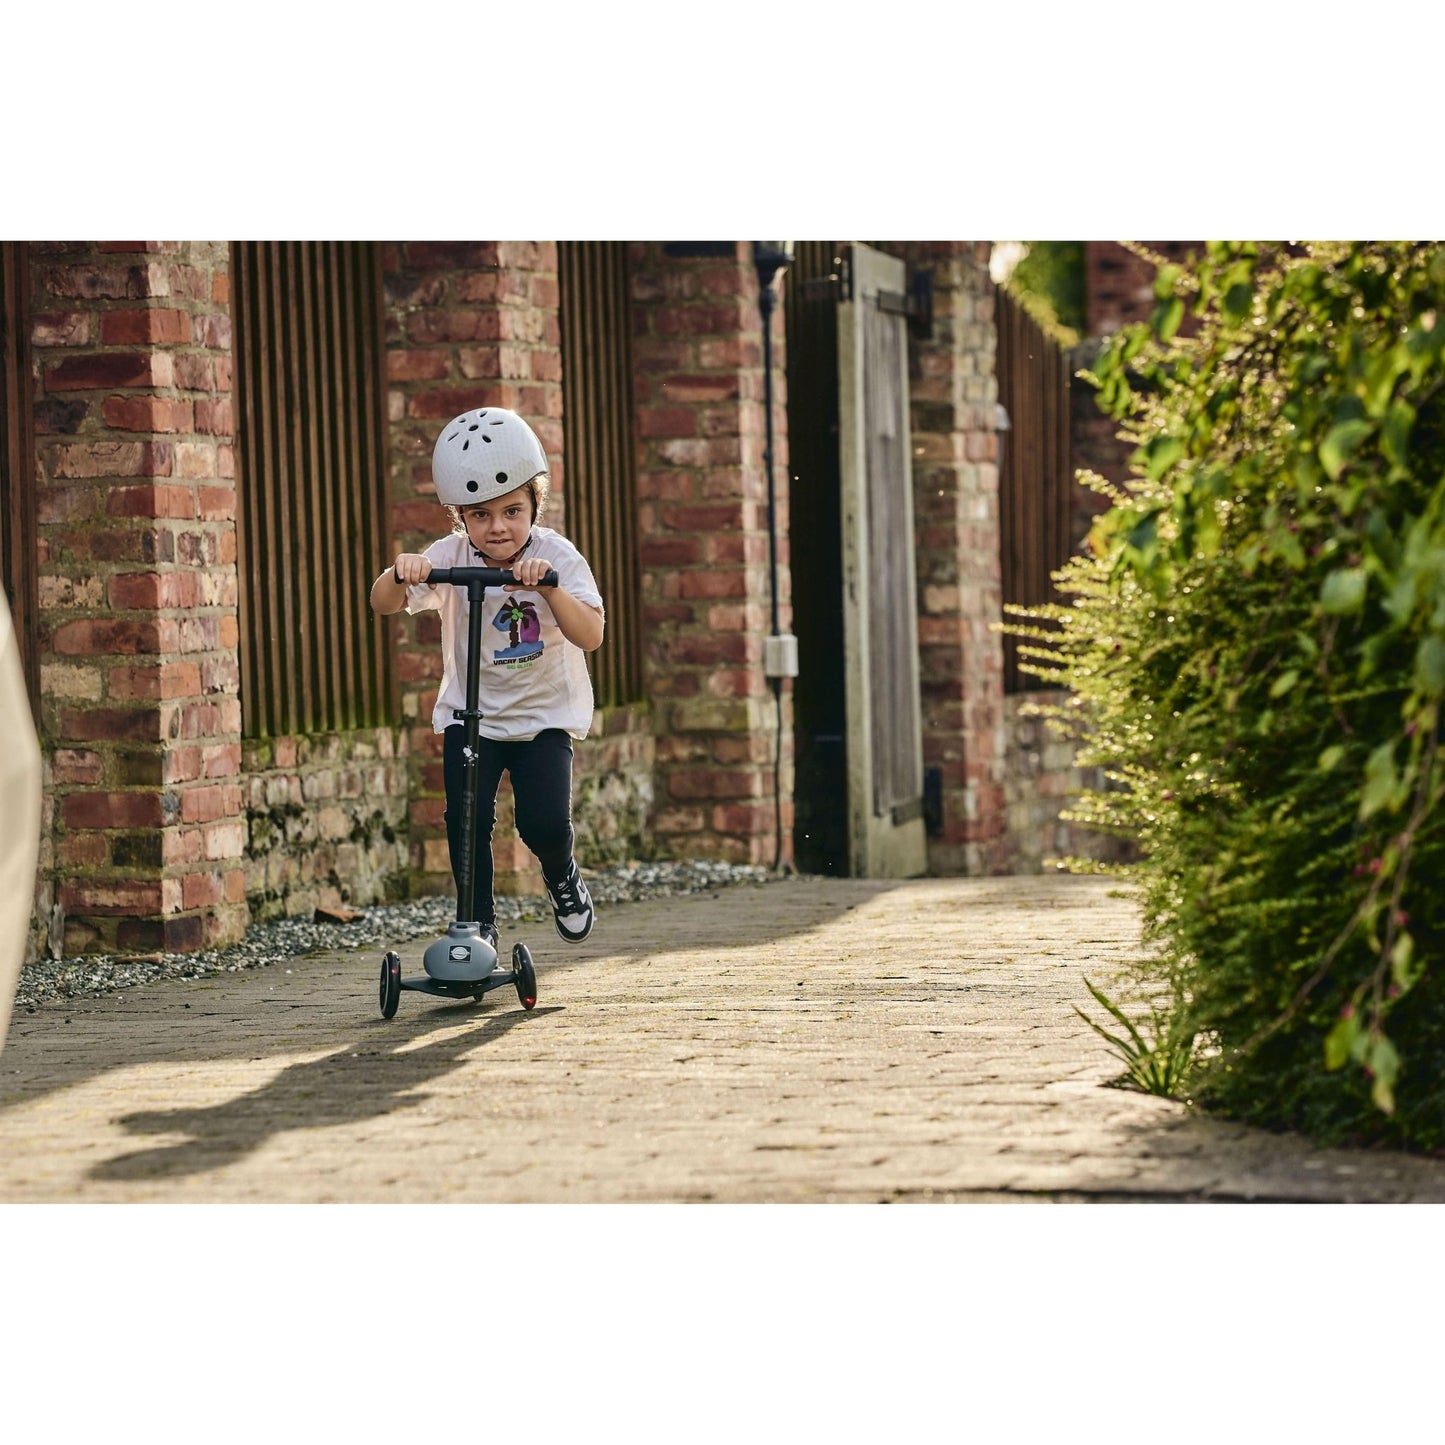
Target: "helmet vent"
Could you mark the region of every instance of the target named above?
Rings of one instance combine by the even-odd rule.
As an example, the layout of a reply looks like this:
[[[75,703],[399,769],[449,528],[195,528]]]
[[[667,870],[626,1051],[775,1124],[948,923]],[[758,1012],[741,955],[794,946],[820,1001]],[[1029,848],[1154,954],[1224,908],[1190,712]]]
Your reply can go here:
[[[474,423],[468,427],[469,432],[476,432],[479,428],[479,424]]]
[[[498,472],[496,475],[496,479],[498,483],[505,483],[508,479],[506,472]]]
[[[488,444],[491,444],[492,439],[484,434],[481,439]]]
[[[474,480],[469,480],[466,484],[467,490],[473,492],[478,491],[478,483]]]
[[[469,439],[464,441],[462,450],[467,450],[469,447]]]

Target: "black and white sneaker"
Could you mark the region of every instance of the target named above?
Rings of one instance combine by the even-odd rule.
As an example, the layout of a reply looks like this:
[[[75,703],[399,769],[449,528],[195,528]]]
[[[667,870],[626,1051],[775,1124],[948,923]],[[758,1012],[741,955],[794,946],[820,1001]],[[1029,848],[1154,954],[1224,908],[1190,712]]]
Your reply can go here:
[[[497,951],[498,945],[498,929],[495,923],[480,926],[479,931],[482,938],[492,947],[493,951]]]
[[[573,859],[566,877],[557,884],[547,883],[546,887],[553,909],[557,931],[564,941],[575,943],[585,940],[593,929],[594,911],[591,896]]]

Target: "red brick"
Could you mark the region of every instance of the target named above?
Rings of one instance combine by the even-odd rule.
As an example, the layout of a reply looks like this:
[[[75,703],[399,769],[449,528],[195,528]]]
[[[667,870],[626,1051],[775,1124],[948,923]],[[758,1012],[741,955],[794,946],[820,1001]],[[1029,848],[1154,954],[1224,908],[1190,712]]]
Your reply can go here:
[[[445,350],[392,350],[387,352],[387,377],[392,381],[429,380],[445,379],[449,375],[450,353]]]
[[[678,573],[674,595],[683,599],[714,599],[744,597],[748,595],[748,576],[742,571],[730,572],[699,571]]]
[[[98,832],[81,831],[66,834],[61,838],[58,851],[59,861],[63,868],[92,869],[106,866],[109,860],[109,845],[106,835]]]
[[[83,917],[89,915],[121,915],[130,916],[155,912],[161,907],[162,885],[160,880],[126,879],[94,883],[77,880],[63,880],[58,889],[59,899],[66,913]]]
[[[52,780],[57,785],[94,785],[100,781],[103,770],[103,763],[99,754],[88,750],[60,748],[54,754]]]
[[[31,342],[37,348],[89,345],[92,331],[92,315],[85,312],[53,312],[36,314],[31,317]]]
[[[209,906],[220,901],[222,897],[222,882],[219,872],[185,874],[181,880],[182,907],[187,910]]]
[[[482,340],[501,340],[503,335],[502,321],[499,312],[461,309],[437,309],[414,312],[406,321],[406,336],[412,343],[421,345]]]
[[[46,391],[112,388],[141,388],[170,386],[174,380],[170,355],[162,352],[128,352],[102,353],[66,358],[45,371]]]
[[[106,618],[80,620],[57,627],[51,637],[51,648],[58,654],[69,656],[95,656],[152,654],[162,651],[157,622],[150,620],[119,620]]]
[[[230,351],[232,344],[232,329],[229,315],[222,313],[203,313],[192,318],[192,338],[195,345],[213,350]]]
[[[115,668],[110,670],[108,689],[111,699],[117,701],[150,701],[195,695],[200,689],[200,670],[194,663],[165,663],[167,664]]]
[[[55,446],[49,453],[51,474],[58,479],[121,477],[168,476],[171,472],[173,457],[171,444],[166,442],[124,442],[106,441]]]
[[[174,253],[180,250],[180,242],[140,241],[101,241],[96,244],[96,249],[103,254],[117,253],[121,254],[130,253],[151,254],[162,253]]]
[[[202,520],[217,521],[225,521],[234,520],[236,513],[236,493],[234,487],[201,486],[196,491],[199,515]]]
[[[198,399],[195,403],[195,429],[198,433],[216,435],[233,435],[233,426],[232,403],[227,399]]]
[[[737,504],[693,505],[668,505],[661,508],[661,519],[664,526],[675,531],[708,533],[723,530],[734,530],[745,524],[743,511]]]
[[[499,251],[497,242],[462,241],[428,242],[413,241],[404,244],[405,264],[408,268],[458,270],[494,267],[499,264]]]
[[[639,559],[643,568],[660,568],[695,564],[700,560],[702,548],[701,540],[695,537],[678,537],[674,538],[642,537],[638,544]]]
[[[143,299],[153,293],[149,266],[98,266],[76,265],[47,268],[45,275],[45,287],[52,295],[92,299]]]
[[[636,421],[638,435],[642,437],[692,437],[698,433],[698,414],[689,407],[677,406],[645,406],[637,410]]]
[[[102,343],[110,345],[119,345],[141,343],[173,343],[188,342],[191,337],[191,321],[189,313],[175,309],[146,307],[118,309],[102,313],[100,320]]]
[[[163,824],[162,796],[153,790],[128,792],[88,792],[68,794],[60,804],[61,820],[67,827],[97,829],[159,827]]]
[[[205,353],[186,352],[174,354],[173,365],[176,386],[183,390],[211,392],[215,386],[215,375],[220,362],[225,360],[229,366],[229,358],[217,358]],[[221,390],[229,390],[229,375],[227,383]]]
[[[192,402],[175,399],[155,397],[127,397],[113,396],[105,399],[102,408],[102,417],[106,424],[117,430],[154,432],[188,432],[192,429],[193,411]]]
[[[234,810],[225,807],[225,794],[223,788],[218,786],[188,788],[181,796],[181,820],[187,824],[208,823],[227,816]]]
[[[140,517],[192,520],[196,514],[196,494],[192,488],[173,485],[143,485],[111,489],[107,496],[106,510],[109,515],[119,517]]]
[[[741,392],[741,379],[737,372],[714,374],[674,375],[662,384],[662,390],[667,400],[680,403],[717,402],[739,399]]]
[[[487,404],[490,399],[480,387],[450,388],[421,392],[408,398],[407,405],[407,416],[420,419],[432,419],[451,418],[475,407]]]

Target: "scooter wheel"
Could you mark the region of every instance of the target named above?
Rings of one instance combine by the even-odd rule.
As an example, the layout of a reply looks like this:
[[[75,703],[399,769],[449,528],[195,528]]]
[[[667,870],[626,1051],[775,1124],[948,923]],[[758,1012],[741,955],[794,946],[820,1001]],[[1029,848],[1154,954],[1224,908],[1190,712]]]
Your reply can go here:
[[[388,952],[382,961],[380,974],[379,997],[380,1012],[383,1018],[391,1019],[397,1011],[401,990],[401,965],[399,955],[394,952]]]
[[[535,969],[530,953],[526,946],[521,943],[514,945],[512,958],[518,996],[524,1010],[531,1010],[535,1005],[537,997],[537,989]]]

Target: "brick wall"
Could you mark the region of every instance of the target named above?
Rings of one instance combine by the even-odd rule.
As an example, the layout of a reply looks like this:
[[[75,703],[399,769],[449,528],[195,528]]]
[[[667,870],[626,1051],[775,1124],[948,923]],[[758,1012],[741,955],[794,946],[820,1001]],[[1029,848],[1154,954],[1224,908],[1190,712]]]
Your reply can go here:
[[[991,628],[1001,619],[997,445],[994,424],[997,389],[993,360],[996,348],[988,242],[926,242],[886,247],[934,277],[934,319],[931,337],[910,341],[912,430],[924,763],[942,772],[942,831],[928,838],[928,869],[934,874],[991,873],[1003,868],[1006,855],[1004,788],[1005,754],[1001,636]]]
[[[761,315],[750,243],[737,242],[728,256],[670,257],[660,242],[631,247],[641,578],[647,690],[654,706],[657,851],[666,856],[716,856],[733,861],[771,864],[775,850],[774,755],[778,734],[775,700],[763,671],[763,644],[771,626]],[[772,317],[780,628],[790,630],[783,324],[780,309]],[[784,682],[783,857],[791,856],[791,682]]]
[[[1092,241],[1085,243],[1086,331],[1089,337],[1107,336],[1126,324],[1147,319],[1154,306],[1153,286],[1156,273],[1153,265],[1117,242]],[[1152,241],[1141,243],[1147,250],[1170,261],[1180,262],[1202,246],[1198,241]],[[1183,332],[1188,333],[1194,319],[1187,317]]]
[[[186,949],[235,938],[246,925],[235,570],[235,505],[228,269],[225,243],[87,242],[32,245],[30,320],[34,365],[43,741],[47,746],[53,901],[63,912],[64,951]]]

